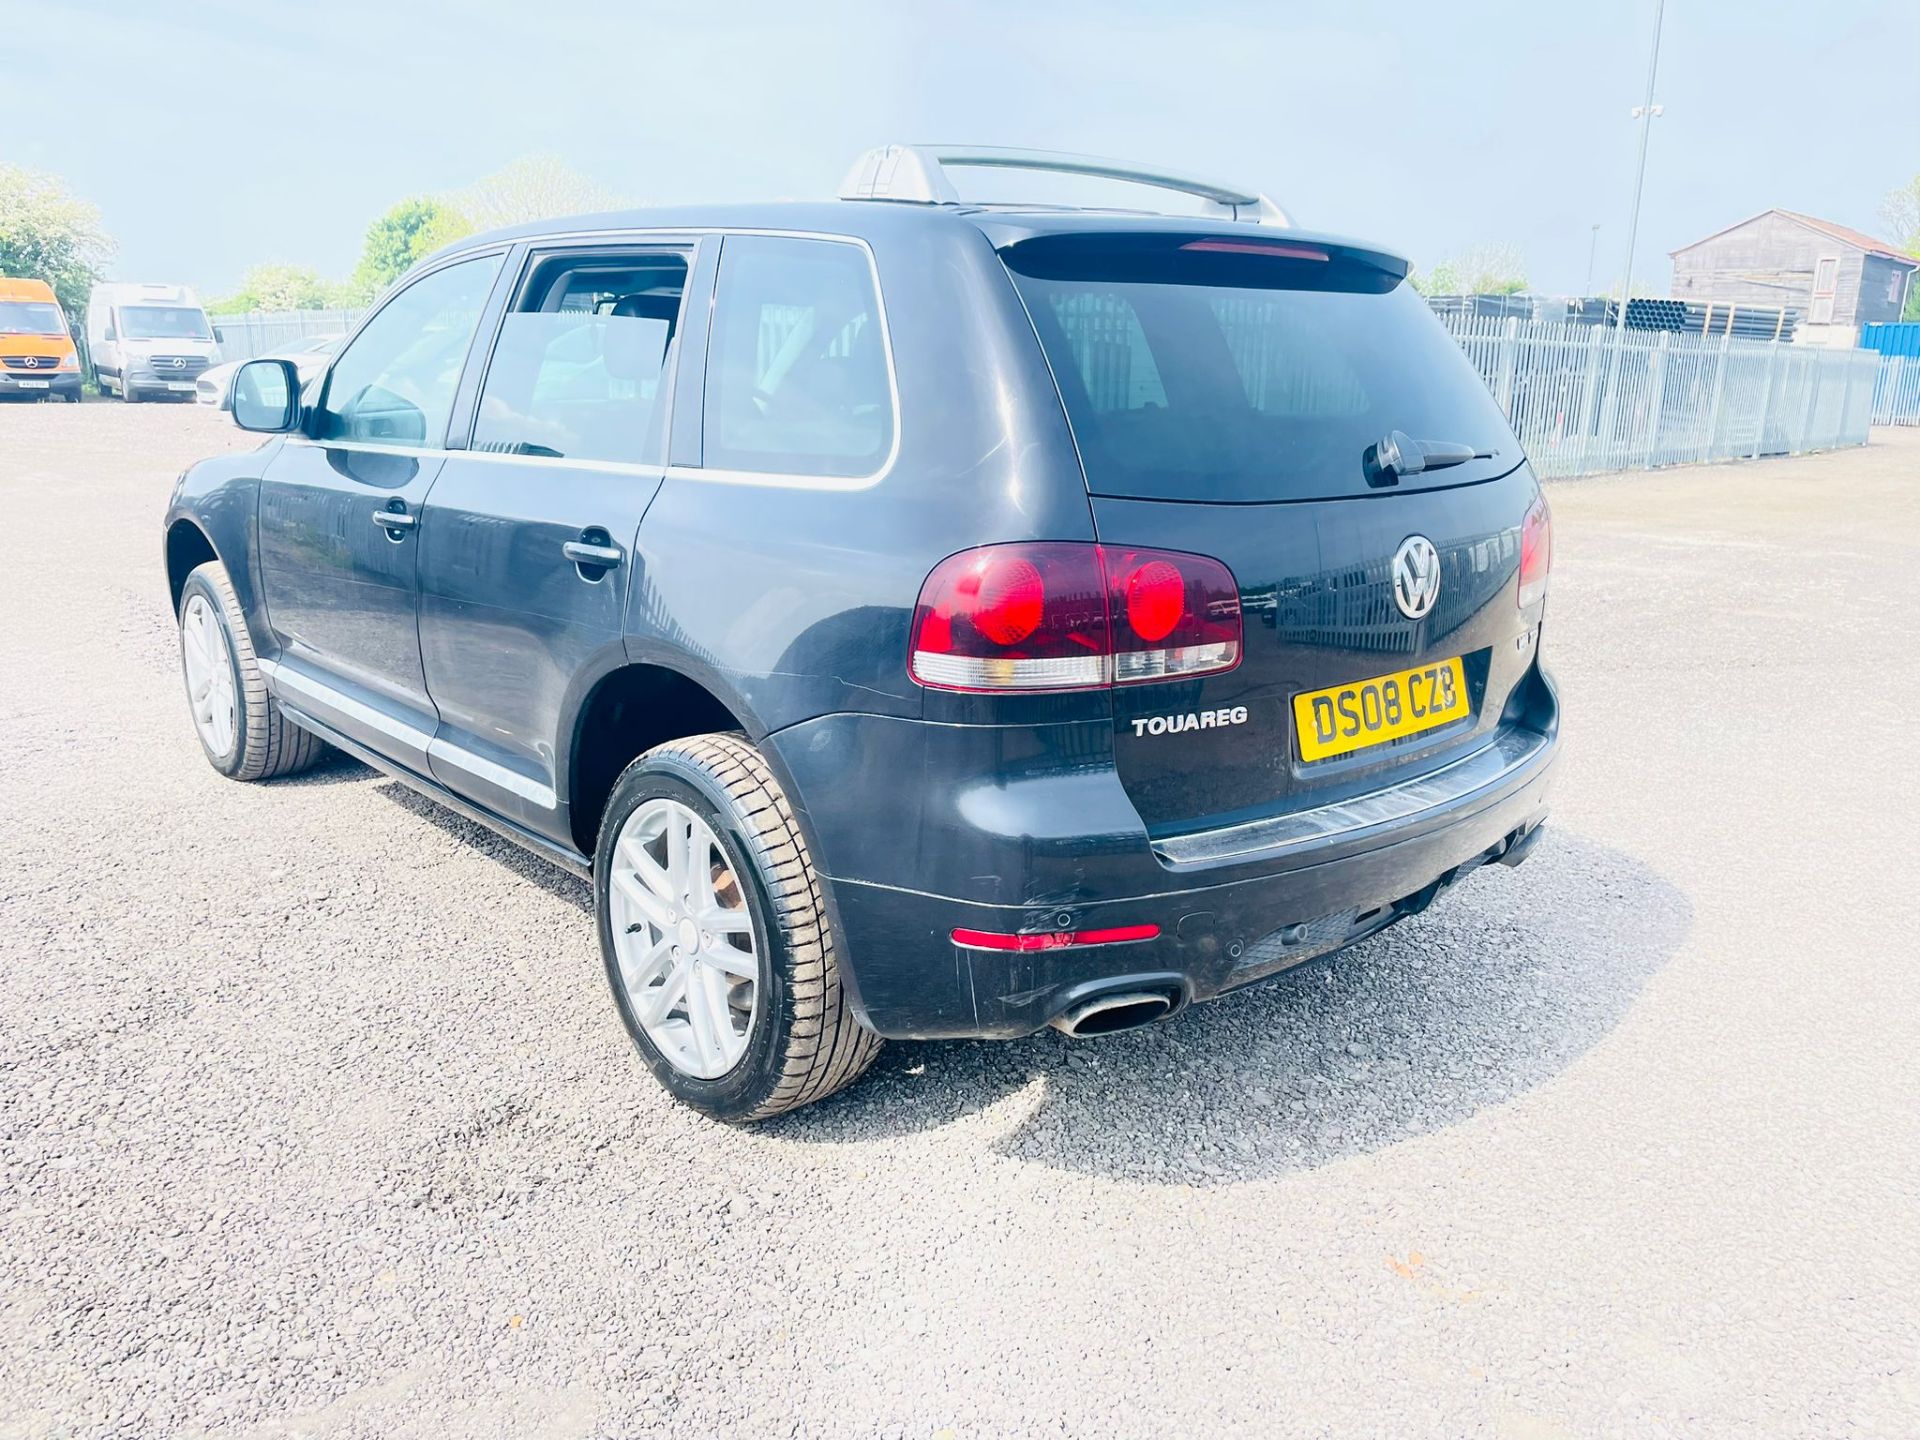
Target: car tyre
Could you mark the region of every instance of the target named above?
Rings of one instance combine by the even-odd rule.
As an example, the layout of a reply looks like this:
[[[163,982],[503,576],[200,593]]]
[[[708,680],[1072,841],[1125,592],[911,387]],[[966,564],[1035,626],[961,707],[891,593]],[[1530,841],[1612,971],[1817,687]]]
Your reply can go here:
[[[118,381],[122,403],[133,404],[142,403],[142,397],[139,391],[132,383],[123,365]]]
[[[183,676],[196,732],[209,762],[219,773],[240,781],[255,781],[293,774],[310,767],[328,751],[325,742],[288,719],[268,692],[237,596],[222,564],[212,560],[192,570],[182,590],[179,614]]]
[[[709,734],[663,743],[632,762],[616,781],[601,821],[594,868],[597,928],[604,962],[618,1012],[637,1048],[663,1086],[679,1101],[730,1124],[758,1121],[810,1104],[846,1086],[870,1066],[883,1042],[854,1017],[824,887],[790,804],[762,754],[740,734]],[[647,989],[633,994],[637,950],[653,939],[653,922],[622,923],[625,964],[613,930],[617,918],[637,915],[625,895],[616,900],[614,887],[638,883],[631,861],[639,824],[657,810],[683,817],[714,846],[705,863],[688,862],[708,880],[720,871],[753,920],[751,941],[758,973],[742,1052],[723,1074],[695,1074],[659,1044],[637,1013]],[[670,976],[656,974],[663,991]]]

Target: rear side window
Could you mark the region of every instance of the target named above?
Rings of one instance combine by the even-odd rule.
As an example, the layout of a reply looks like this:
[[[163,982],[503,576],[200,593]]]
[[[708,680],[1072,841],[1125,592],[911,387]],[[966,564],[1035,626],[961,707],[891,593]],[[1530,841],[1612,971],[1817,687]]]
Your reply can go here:
[[[1013,248],[1006,257],[1059,385],[1091,489],[1098,494],[1182,500],[1269,501],[1368,493],[1365,452],[1392,429],[1422,440],[1463,443],[1494,457],[1406,478],[1399,488],[1464,482],[1504,473],[1521,460],[1520,450],[1482,381],[1422,301],[1394,271],[1339,250],[1307,245],[1139,235],[1123,237],[1058,237]]]
[[[632,254],[549,261],[535,272],[515,309],[506,316],[486,374],[472,441],[474,451],[626,462],[658,460],[663,436],[665,364],[676,333],[687,274],[687,263],[679,254]]]
[[[723,244],[706,376],[701,463],[707,468],[832,477],[865,477],[879,471],[892,445],[895,426],[887,356],[872,271],[864,249],[844,242],[763,236],[729,236]]]
[[[501,262],[496,255],[451,264],[415,282],[386,302],[338,357],[329,373],[323,403],[315,422],[315,439],[360,441],[420,448],[441,446],[471,338]]]

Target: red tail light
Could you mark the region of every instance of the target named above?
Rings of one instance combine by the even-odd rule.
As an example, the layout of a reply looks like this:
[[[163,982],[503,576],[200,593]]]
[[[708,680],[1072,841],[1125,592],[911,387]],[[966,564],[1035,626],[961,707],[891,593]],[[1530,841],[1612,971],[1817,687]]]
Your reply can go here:
[[[1220,561],[1196,555],[1072,542],[989,545],[951,556],[933,569],[922,589],[914,616],[910,675],[928,688],[991,692],[1068,690],[1196,676],[1235,668],[1243,640],[1239,596],[1232,575]]]
[[[1545,497],[1538,497],[1524,519],[1521,531],[1518,591],[1518,605],[1524,609],[1538,602],[1545,595],[1551,562],[1551,515]]]

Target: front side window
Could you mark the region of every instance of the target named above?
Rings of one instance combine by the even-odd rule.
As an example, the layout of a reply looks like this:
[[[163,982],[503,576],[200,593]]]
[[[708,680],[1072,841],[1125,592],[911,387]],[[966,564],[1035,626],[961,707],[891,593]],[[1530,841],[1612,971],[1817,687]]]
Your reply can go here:
[[[688,268],[681,254],[641,254],[550,260],[535,270],[515,309],[506,315],[485,377],[471,447],[484,452],[637,463],[657,460],[663,435],[667,356],[676,332]]]
[[[180,339],[209,340],[211,335],[205,316],[199,309],[175,306],[119,306],[119,329],[126,339]]]
[[[34,301],[0,301],[0,334],[59,335],[66,331],[59,309],[53,303]]]
[[[501,261],[493,254],[452,264],[421,279],[393,297],[366,325],[340,355],[330,372],[313,433],[317,439],[359,441],[423,448],[441,445],[469,344]]]
[[[856,478],[878,472],[892,444],[895,424],[885,342],[871,267],[862,249],[842,242],[765,236],[728,236],[723,246],[706,376],[702,464],[712,469]]]

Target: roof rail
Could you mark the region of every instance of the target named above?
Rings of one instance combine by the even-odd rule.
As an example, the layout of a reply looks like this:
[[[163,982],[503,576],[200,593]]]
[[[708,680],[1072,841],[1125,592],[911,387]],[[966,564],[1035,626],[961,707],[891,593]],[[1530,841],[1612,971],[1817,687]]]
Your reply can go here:
[[[1124,181],[1192,195],[1210,203],[1210,211],[1229,219],[1282,227],[1292,225],[1286,213],[1264,194],[1187,174],[1093,156],[1000,147],[949,145],[888,145],[866,151],[849,171],[838,193],[842,199],[886,200],[936,204],[960,204],[960,198],[943,167],[1009,169],[1079,175]]]

